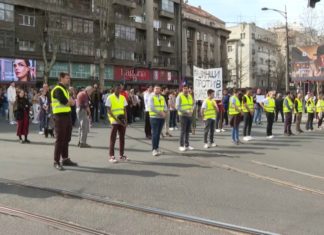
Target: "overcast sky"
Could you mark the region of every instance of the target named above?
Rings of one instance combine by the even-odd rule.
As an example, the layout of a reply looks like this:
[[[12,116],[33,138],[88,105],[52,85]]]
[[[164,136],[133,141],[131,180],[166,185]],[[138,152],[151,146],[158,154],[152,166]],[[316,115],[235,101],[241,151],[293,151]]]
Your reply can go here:
[[[255,22],[259,26],[267,28],[284,21],[284,18],[279,15],[278,13],[269,11],[261,11],[262,7],[274,8],[280,10],[285,10],[285,4],[287,5],[288,19],[290,23],[303,21],[303,14],[305,17],[305,11],[315,11],[315,15],[317,15],[318,21],[324,22],[324,0],[322,0],[316,4],[315,10],[307,8],[308,0],[189,0],[189,4],[196,6],[200,5],[203,9],[214,15],[222,20],[226,22]]]

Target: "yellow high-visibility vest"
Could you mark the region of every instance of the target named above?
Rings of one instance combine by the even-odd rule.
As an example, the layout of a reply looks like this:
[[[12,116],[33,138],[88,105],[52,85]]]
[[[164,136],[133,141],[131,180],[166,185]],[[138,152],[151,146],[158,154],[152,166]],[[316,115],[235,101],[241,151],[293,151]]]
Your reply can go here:
[[[125,115],[125,98],[123,95],[119,95],[119,99],[115,94],[111,94],[107,99],[109,99],[111,104],[110,108],[113,115],[117,118],[120,115]],[[117,122],[117,120],[115,119],[108,113],[108,117],[111,124]]]
[[[161,94],[159,97],[156,95],[154,95],[152,96],[154,107],[157,112],[152,111],[149,107],[149,116],[152,117],[157,117],[158,115],[157,111],[158,112],[160,112],[164,111],[165,104],[165,100],[163,96]]]
[[[249,95],[244,95],[244,96],[246,99],[246,105],[248,106],[249,110],[253,110],[254,108],[253,97],[247,96]],[[246,108],[244,103],[242,101],[242,110],[244,113],[248,113],[249,112],[247,108]]]
[[[193,112],[193,106],[194,108],[193,99],[192,97],[189,93],[188,96],[186,96],[182,93],[180,93],[179,96],[181,100],[181,106],[179,111],[178,109],[178,114],[181,115],[183,115],[183,112],[188,112],[186,111]]]
[[[275,100],[273,98],[269,97],[268,97],[265,99],[269,102],[265,103],[264,104],[264,108],[265,112],[273,113],[275,109],[276,105],[275,104]]]
[[[71,112],[71,107],[68,105],[61,104],[58,99],[54,98],[54,93],[56,89],[61,89],[64,95],[67,99],[68,100],[70,99],[70,95],[68,91],[61,86],[57,84],[51,92],[51,102],[52,110],[53,114],[66,113]]]
[[[307,113],[314,113],[315,109],[315,104],[313,98],[309,98],[307,102],[306,103]]]
[[[215,108],[216,104],[215,100],[206,99],[205,101],[206,103],[206,109],[204,111],[204,120],[211,119],[215,119],[217,115],[216,109]]]
[[[240,112],[236,110],[234,105],[233,104],[233,98],[235,101],[235,106],[236,104],[237,108],[240,108],[241,107],[241,103],[237,96],[231,96],[230,98],[229,111],[229,115],[236,115],[240,113]]]
[[[297,103],[297,110],[296,107],[294,109],[295,113],[302,113],[303,111],[303,106],[301,100],[298,98],[295,99],[295,100]]]
[[[288,107],[285,105],[285,101],[283,103],[283,112],[286,113],[292,112],[293,108],[293,103],[290,98],[291,97],[286,96],[288,97],[285,97],[285,99],[286,101],[287,99]],[[289,111],[289,107],[290,109],[292,111]]]
[[[319,112],[324,112],[324,100],[318,100],[317,104],[316,105],[316,112],[321,113]]]

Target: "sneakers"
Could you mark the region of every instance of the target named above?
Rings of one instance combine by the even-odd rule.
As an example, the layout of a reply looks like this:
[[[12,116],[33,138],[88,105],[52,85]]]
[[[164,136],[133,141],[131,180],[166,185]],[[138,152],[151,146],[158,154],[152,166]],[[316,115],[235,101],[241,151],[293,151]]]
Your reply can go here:
[[[61,171],[65,169],[63,167],[60,163],[54,162],[53,167],[56,168],[56,169]]]
[[[168,129],[171,131],[174,131],[174,128],[172,127]]]
[[[186,150],[194,150],[194,147],[190,146],[188,146],[187,145]]]
[[[244,136],[243,139],[245,141],[250,141],[250,138],[248,136]]]
[[[272,139],[275,137],[272,135],[268,136],[265,138]]]
[[[204,146],[205,149],[208,149],[210,147],[209,144],[205,143]]]
[[[120,156],[119,159],[119,160],[124,161],[128,161],[129,159],[127,156],[123,155],[124,156]]]
[[[17,123],[15,121],[11,121],[10,124],[11,125],[15,125]]]
[[[91,146],[85,143],[80,143],[78,146],[81,148],[91,148]]]
[[[68,159],[64,159],[62,162],[62,165],[65,166],[78,166],[78,164],[77,163],[70,160],[70,158],[66,158]]]
[[[152,155],[156,157],[160,155],[159,154],[157,150],[153,150],[152,153]]]
[[[217,147],[217,144],[216,143],[212,143],[211,146],[212,147]]]
[[[185,152],[186,151],[186,147],[182,146],[180,146],[179,149],[180,152]]]
[[[117,163],[118,162],[114,156],[111,156],[109,160],[110,163]]]
[[[43,131],[39,131],[38,133],[39,135],[43,135],[45,133]]]
[[[222,131],[220,129],[216,129],[216,132],[219,133]]]
[[[225,132],[226,130],[225,129],[221,129],[221,132]]]

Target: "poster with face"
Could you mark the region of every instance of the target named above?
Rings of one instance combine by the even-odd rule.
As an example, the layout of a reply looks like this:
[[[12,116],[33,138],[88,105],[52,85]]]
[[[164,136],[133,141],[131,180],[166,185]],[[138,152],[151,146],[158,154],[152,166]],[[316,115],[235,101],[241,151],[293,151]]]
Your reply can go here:
[[[36,61],[34,60],[26,59],[22,59],[0,58],[0,82],[8,82],[12,81],[19,82],[32,82],[36,81]]]

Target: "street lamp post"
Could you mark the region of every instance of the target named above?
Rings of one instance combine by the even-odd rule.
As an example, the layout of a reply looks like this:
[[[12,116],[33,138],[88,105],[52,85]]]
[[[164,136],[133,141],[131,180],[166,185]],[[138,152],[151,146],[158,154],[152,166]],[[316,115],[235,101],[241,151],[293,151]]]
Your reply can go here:
[[[289,40],[288,31],[289,33],[288,24],[287,9],[285,5],[285,11],[269,8],[265,7],[260,10],[264,10],[263,11],[269,10],[277,12],[285,18],[285,23],[286,41],[286,63],[285,80],[285,87],[286,91],[289,91]]]

